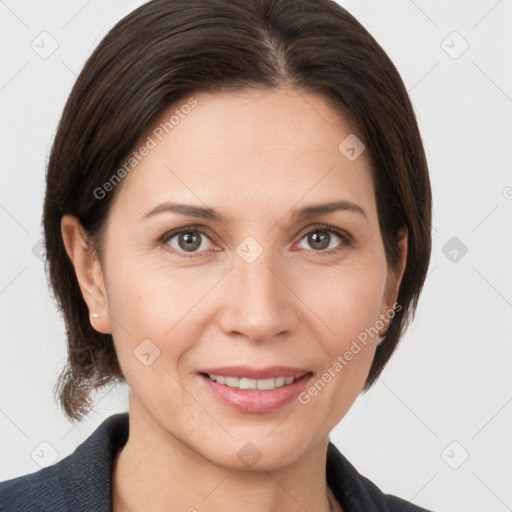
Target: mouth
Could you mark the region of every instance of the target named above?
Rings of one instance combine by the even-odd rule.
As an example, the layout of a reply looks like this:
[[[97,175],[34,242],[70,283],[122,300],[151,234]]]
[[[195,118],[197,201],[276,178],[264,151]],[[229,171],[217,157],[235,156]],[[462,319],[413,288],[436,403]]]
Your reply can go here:
[[[291,376],[287,377],[282,376],[278,377],[272,377],[265,379],[240,378],[232,376],[216,375],[207,373],[202,375],[207,376],[209,379],[222,385],[243,390],[261,390],[265,391],[272,390],[276,388],[291,384],[295,381],[295,377]]]
[[[245,413],[263,413],[275,411],[288,403],[302,391],[313,374],[311,370],[287,367],[269,367],[261,369],[240,366],[206,369],[198,372],[209,391],[222,403]]]

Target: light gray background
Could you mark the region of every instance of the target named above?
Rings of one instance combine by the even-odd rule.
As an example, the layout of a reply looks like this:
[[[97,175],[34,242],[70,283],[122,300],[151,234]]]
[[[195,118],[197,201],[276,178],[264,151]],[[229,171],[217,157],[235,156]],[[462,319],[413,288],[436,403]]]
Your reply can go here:
[[[355,0],[339,2],[361,21],[388,53],[402,75],[414,104],[429,160],[434,199],[433,259],[416,319],[380,380],[367,394],[361,396],[330,437],[353,464],[383,490],[437,511],[512,510],[512,345],[511,341],[512,285],[512,170],[512,74],[510,53],[512,48],[512,2],[508,0],[470,1]],[[44,166],[60,115],[77,73],[101,38],[119,19],[143,1],[56,0],[44,2],[0,0],[1,54],[0,80],[1,122],[1,171],[0,218],[2,233],[0,277],[1,326],[0,481],[35,471],[56,457],[58,461],[73,451],[108,415],[127,410],[127,388],[108,388],[97,394],[94,411],[75,427],[66,420],[54,400],[51,389],[66,357],[64,324],[48,292],[45,274],[36,250],[42,235],[40,223],[44,186]],[[39,52],[50,51],[53,38],[59,45],[53,54],[43,59],[31,46],[39,47]],[[469,249],[464,256],[457,246],[446,245],[454,236]]]

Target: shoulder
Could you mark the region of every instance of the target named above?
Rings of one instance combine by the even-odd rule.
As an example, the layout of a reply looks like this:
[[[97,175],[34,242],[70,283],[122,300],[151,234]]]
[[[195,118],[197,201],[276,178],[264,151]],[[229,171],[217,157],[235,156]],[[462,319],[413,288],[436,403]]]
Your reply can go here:
[[[0,512],[37,512],[50,511],[54,512],[69,511],[77,512],[89,510],[109,511],[111,472],[113,461],[118,450],[128,439],[128,413],[112,415],[103,421],[92,434],[69,455],[53,465],[30,474],[17,477],[0,483]]]
[[[361,511],[370,512],[432,512],[394,495],[384,493],[370,480],[359,473],[355,468],[341,453],[333,443],[329,442],[327,453],[327,460],[326,473],[328,484],[337,499],[342,505],[346,512]]]
[[[66,505],[63,494],[57,490],[61,487],[60,478],[63,473],[63,464],[64,460],[52,466],[40,470],[36,472],[8,480],[0,483],[0,501],[1,505],[0,509],[2,512],[19,511],[33,512],[45,510],[44,505],[50,498],[55,511],[66,510]]]

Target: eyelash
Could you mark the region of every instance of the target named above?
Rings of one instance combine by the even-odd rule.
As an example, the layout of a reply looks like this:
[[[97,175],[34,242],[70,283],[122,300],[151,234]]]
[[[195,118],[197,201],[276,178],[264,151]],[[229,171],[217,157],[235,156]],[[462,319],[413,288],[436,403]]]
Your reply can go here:
[[[334,234],[342,240],[342,245],[334,249],[318,251],[312,251],[320,255],[331,255],[336,253],[343,249],[343,248],[352,246],[353,242],[352,236],[347,233],[336,228],[324,225],[314,225],[311,229],[300,236],[299,241],[313,233],[320,232],[325,232]],[[199,233],[207,238],[214,243],[218,245],[218,240],[216,237],[209,234],[200,226],[193,225],[166,233],[158,239],[158,244],[169,248],[168,243],[171,239],[180,234],[194,232]],[[190,253],[190,254],[170,248],[171,252],[176,253],[180,256],[187,259],[193,258],[201,256],[202,251],[198,253]]]

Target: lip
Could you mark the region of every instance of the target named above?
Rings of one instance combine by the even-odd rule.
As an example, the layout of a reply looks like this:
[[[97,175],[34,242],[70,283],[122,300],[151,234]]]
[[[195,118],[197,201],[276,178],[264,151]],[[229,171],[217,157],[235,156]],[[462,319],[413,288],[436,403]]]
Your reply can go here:
[[[215,375],[230,376],[240,378],[263,379],[274,377],[288,377],[292,376],[297,380],[306,374],[311,372],[311,370],[307,369],[282,366],[271,366],[263,368],[255,368],[247,366],[239,365],[237,366],[227,366],[216,368],[209,368],[200,370],[199,373],[207,373]]]
[[[291,384],[275,388],[271,390],[242,390],[224,385],[211,380],[207,375],[199,374],[200,379],[208,391],[222,404],[244,413],[257,414],[274,412],[292,401],[302,392],[313,375],[310,371],[284,367],[270,367],[263,369],[251,369],[247,367],[222,367],[224,368],[208,369],[205,373],[243,378],[267,378],[279,376],[293,376],[297,379]]]

